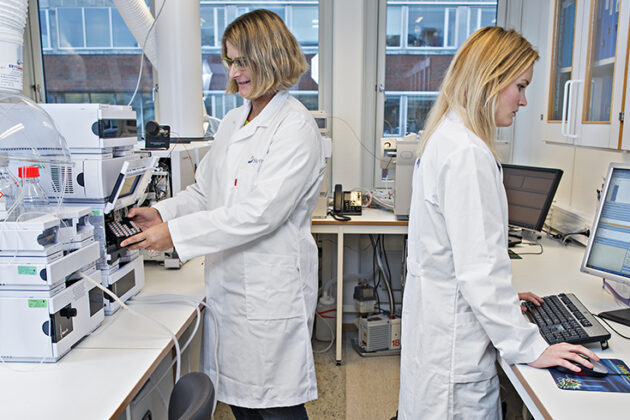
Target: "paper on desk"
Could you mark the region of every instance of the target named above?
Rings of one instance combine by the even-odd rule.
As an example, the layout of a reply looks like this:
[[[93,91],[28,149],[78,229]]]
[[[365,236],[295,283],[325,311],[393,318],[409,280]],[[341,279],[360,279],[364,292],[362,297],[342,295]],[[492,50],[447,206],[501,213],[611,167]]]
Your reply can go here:
[[[623,361],[616,359],[600,359],[600,362],[608,368],[610,372],[621,373],[625,375],[610,375],[603,377],[594,377],[570,374],[560,372],[555,369],[548,369],[557,385],[561,390],[586,391],[613,392],[630,393],[630,369]]]

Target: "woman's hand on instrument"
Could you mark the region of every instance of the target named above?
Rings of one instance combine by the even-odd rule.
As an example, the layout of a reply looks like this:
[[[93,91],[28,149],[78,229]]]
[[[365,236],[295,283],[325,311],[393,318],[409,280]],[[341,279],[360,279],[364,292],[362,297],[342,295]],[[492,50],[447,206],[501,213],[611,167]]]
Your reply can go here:
[[[143,230],[145,230],[153,226],[163,222],[162,218],[158,210],[154,208],[148,207],[138,207],[136,208],[131,208],[127,214],[127,217],[130,219]]]
[[[142,249],[160,251],[164,251],[173,247],[173,243],[167,222],[162,222],[147,229],[138,234],[135,235],[128,238],[121,243],[121,246],[126,247],[131,250]]]

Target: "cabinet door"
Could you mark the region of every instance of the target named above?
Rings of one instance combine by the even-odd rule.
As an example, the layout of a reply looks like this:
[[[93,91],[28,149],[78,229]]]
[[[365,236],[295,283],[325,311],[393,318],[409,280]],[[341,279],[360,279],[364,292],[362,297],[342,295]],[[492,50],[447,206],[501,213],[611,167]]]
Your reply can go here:
[[[543,124],[543,140],[584,146],[621,149],[619,114],[622,110],[628,40],[628,29],[630,1],[610,0],[556,0],[551,6],[550,24],[553,29],[548,45],[551,52],[548,62],[548,94],[546,118]]]
[[[552,53],[548,54],[547,70],[547,104],[546,117],[543,123],[542,140],[566,143],[573,143],[574,139],[565,134],[575,131],[575,119],[569,121],[571,114],[567,115],[568,111],[573,111],[577,108],[578,96],[576,92],[579,87],[575,82],[579,73],[577,69],[579,61],[579,49],[581,32],[579,28],[580,16],[583,12],[584,3],[574,0],[558,0],[550,2],[549,13],[549,26],[553,29],[549,31],[548,50]]]
[[[625,47],[621,42],[619,48],[625,48],[626,50],[625,62],[624,69],[621,65],[619,69],[623,68],[623,85],[618,85],[615,89],[623,90],[622,95],[621,113],[624,115],[624,122],[620,123],[621,129],[620,137],[621,149],[626,150],[630,150],[630,124],[629,120],[630,110],[630,60],[628,56],[630,52],[630,32],[629,28],[630,16],[630,1],[625,1],[621,11],[620,22],[624,22],[625,19],[626,24],[619,27],[619,40],[625,40]]]
[[[628,26],[627,1],[625,7],[625,11],[620,10],[621,0],[596,0],[591,2],[587,23],[588,33],[587,42],[584,46],[586,54],[582,63],[584,84],[580,109],[581,129],[575,144],[586,146],[603,147],[615,149],[620,148],[619,139],[620,127],[619,114],[621,108],[625,71],[625,62]]]

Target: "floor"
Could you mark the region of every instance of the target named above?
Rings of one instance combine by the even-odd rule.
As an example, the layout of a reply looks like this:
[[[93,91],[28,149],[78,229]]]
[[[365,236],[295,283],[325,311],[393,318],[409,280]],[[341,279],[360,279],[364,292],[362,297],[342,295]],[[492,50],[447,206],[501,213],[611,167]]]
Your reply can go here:
[[[362,357],[352,348],[351,339],[356,337],[356,332],[344,332],[343,363],[340,367],[335,364],[335,346],[322,353],[317,352],[329,344],[314,339],[313,342],[319,399],[306,404],[309,420],[389,420],[396,415],[400,374],[399,366],[400,356],[370,357]],[[531,419],[531,415],[525,411],[518,395],[506,378],[500,378],[502,397],[506,403],[503,408],[505,420],[516,420]],[[216,420],[235,420],[228,406],[219,402],[214,418]]]
[[[395,416],[398,403],[399,375],[399,366],[400,358],[396,356],[362,358],[351,347],[351,338],[356,337],[356,333],[348,332],[344,335],[343,364],[336,367],[334,346],[324,353],[316,353],[321,349],[325,349],[328,343],[313,340],[313,345],[318,386],[318,399],[306,404],[309,420],[364,420],[369,419],[388,420]],[[214,420],[234,420],[230,408],[219,402]]]

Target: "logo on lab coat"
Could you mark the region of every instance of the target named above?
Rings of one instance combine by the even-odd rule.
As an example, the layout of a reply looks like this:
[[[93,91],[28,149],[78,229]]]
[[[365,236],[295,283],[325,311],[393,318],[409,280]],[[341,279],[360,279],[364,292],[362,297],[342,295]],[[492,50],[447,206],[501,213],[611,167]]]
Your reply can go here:
[[[249,164],[253,164],[251,163],[258,164],[259,164],[263,162],[263,159],[254,158],[256,157],[253,154],[247,162]]]

